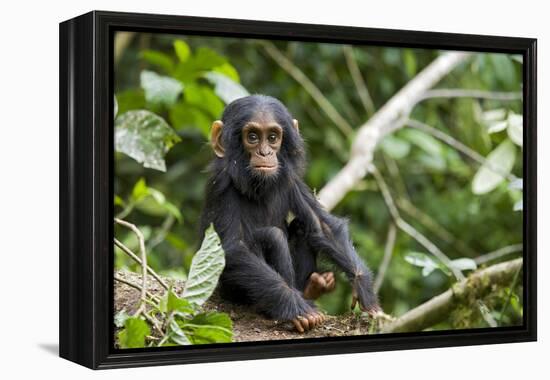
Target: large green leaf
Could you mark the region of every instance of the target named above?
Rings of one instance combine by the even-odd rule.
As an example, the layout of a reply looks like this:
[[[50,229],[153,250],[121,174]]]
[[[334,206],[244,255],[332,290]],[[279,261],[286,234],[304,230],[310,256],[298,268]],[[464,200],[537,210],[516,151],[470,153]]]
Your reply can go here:
[[[218,72],[210,71],[203,76],[210,81],[214,86],[214,90],[217,96],[221,99],[227,104],[228,104],[235,100],[249,95],[248,91],[244,87],[227,76]]]
[[[486,157],[486,163],[478,170],[473,179],[472,184],[472,189],[473,193],[478,195],[487,193],[493,190],[504,180],[504,176],[508,175],[511,171],[513,167],[515,159],[516,151],[515,145],[508,139],[506,139]]]
[[[225,259],[224,252],[219,238],[212,225],[206,230],[205,237],[199,250],[194,256],[192,261],[188,279],[182,297],[194,304],[201,305],[210,297],[214,290],[225,265]]]
[[[159,116],[149,111],[143,110],[137,110],[135,111],[129,111],[116,118],[115,125],[115,147],[116,151],[127,154],[145,167],[162,171],[166,171],[164,156],[173,145],[181,140],[171,127]]]
[[[125,320],[124,325],[124,329],[118,333],[118,341],[121,348],[139,348],[145,346],[145,337],[150,335],[150,329],[145,321],[138,317],[130,317]]]
[[[179,321],[179,324],[183,330],[187,332],[187,337],[189,337],[194,344],[223,343],[227,343],[232,341],[232,322],[228,315],[224,313],[214,312],[200,313],[190,320]]]
[[[168,106],[172,105],[177,101],[178,97],[182,92],[183,88],[182,84],[177,80],[170,77],[159,75],[153,71],[143,70],[140,75],[140,84],[145,92],[145,97],[148,102],[156,104],[164,104]]]

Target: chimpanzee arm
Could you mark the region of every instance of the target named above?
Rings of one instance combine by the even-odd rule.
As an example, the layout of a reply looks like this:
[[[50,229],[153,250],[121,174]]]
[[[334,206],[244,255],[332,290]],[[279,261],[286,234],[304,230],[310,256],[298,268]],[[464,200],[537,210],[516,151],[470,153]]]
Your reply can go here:
[[[362,310],[367,311],[372,314],[379,310],[378,301],[373,289],[372,273],[358,255],[355,250],[351,241],[346,220],[334,216],[324,210],[306,185],[301,181],[296,181],[296,185],[292,194],[292,210],[302,227],[309,245],[314,249],[325,254],[345,273],[353,287],[353,304],[357,299]]]

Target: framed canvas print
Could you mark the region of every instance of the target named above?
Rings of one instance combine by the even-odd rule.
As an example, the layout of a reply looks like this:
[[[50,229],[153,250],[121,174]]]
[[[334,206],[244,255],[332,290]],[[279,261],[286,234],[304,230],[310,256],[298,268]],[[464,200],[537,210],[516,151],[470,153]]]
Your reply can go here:
[[[518,38],[95,11],[60,23],[60,356],[91,368],[107,368],[527,341],[536,340],[536,39]]]

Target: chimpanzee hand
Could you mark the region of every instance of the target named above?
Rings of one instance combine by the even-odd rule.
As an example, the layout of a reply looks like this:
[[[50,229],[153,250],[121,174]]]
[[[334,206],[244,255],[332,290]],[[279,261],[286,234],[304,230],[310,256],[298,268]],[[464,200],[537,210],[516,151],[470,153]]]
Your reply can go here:
[[[367,312],[372,318],[376,316],[383,311],[382,310],[378,303],[377,298],[373,291],[371,278],[370,275],[360,274],[354,278],[352,285],[352,297],[351,310],[354,310],[355,306],[359,303],[359,307],[363,312]]]
[[[295,327],[298,332],[303,333],[320,325],[325,321],[325,316],[318,311],[315,310],[304,316],[298,316],[294,319],[292,321]]]

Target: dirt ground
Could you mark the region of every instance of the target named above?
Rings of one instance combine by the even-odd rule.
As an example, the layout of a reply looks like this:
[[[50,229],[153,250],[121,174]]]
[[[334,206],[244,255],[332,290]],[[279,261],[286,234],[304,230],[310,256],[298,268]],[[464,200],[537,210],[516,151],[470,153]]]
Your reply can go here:
[[[249,308],[231,304],[221,300],[215,293],[204,306],[205,311],[217,311],[227,313],[233,321],[234,327],[233,341],[237,342],[294,339],[343,336],[364,335],[369,334],[369,324],[368,319],[352,313],[336,316],[327,315],[327,319],[323,325],[307,332],[302,334],[295,331],[291,323],[266,319]],[[141,291],[115,280],[115,313],[124,309],[129,313],[133,313],[137,307]],[[164,293],[164,288],[153,278],[149,275],[147,288],[150,293],[161,297]],[[135,273],[123,271],[117,271],[116,276],[134,284],[141,284],[141,276]],[[181,294],[185,282],[178,280],[163,278],[168,284],[172,283],[175,294]]]

